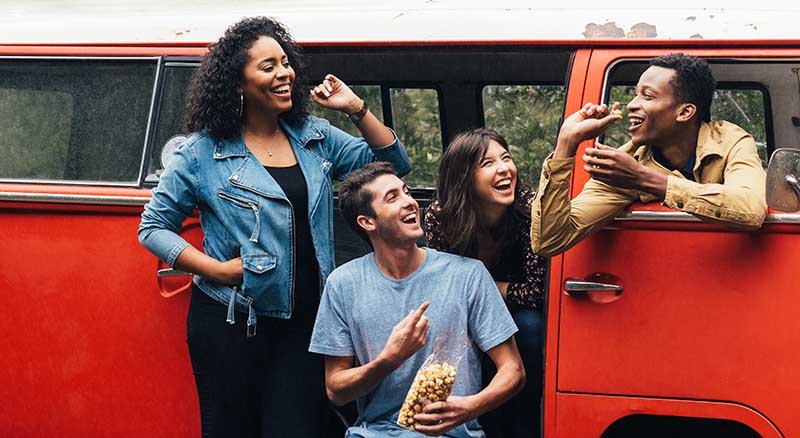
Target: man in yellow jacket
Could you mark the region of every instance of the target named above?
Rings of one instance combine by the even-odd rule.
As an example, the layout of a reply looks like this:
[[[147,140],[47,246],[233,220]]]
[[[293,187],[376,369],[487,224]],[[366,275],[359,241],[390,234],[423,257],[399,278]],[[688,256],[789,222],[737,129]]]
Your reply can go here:
[[[560,130],[555,151],[544,163],[538,192],[533,202],[531,240],[534,251],[543,255],[554,255],[569,249],[593,231],[609,223],[631,203],[660,201],[666,206],[690,213],[704,221],[724,224],[735,228],[754,229],[760,227],[767,213],[765,194],[765,174],[752,136],[734,124],[724,121],[710,121],[710,109],[716,82],[707,63],[702,59],[682,54],[669,54],[651,60],[650,66],[639,78],[634,99],[627,105],[631,141],[617,149],[598,144],[587,149],[582,159],[584,167],[591,177],[579,195],[570,201],[569,187],[578,147],[581,142],[601,135],[612,123],[623,119],[619,109],[589,103],[565,120]]]

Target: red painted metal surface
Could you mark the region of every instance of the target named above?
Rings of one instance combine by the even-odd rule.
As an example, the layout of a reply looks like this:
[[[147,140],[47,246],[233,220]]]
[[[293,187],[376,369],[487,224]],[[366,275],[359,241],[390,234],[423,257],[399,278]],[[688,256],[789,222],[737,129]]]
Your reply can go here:
[[[746,424],[764,436],[800,436],[800,422],[794,414],[800,387],[800,357],[791,346],[800,344],[800,331],[793,329],[800,307],[797,303],[797,262],[800,258],[800,225],[768,224],[756,232],[734,232],[720,226],[696,222],[617,222],[552,260],[547,345],[548,362],[546,400],[546,437],[597,436],[617,419],[633,413],[731,419]],[[564,295],[563,283],[566,278],[581,278],[597,272],[614,274],[624,282],[624,292],[618,300],[604,304]],[[616,59],[655,57],[670,50],[609,50],[593,50],[582,100],[599,102],[606,70]],[[701,56],[763,58],[799,58],[798,50],[701,49],[684,51]],[[589,177],[579,165],[573,179],[572,196],[577,195]],[[658,205],[634,206],[635,210],[670,211]]]
[[[137,242],[140,207],[38,205],[36,210],[0,203],[0,267],[0,289],[4,297],[5,315],[0,320],[0,397],[5,405],[0,411],[0,437],[74,436],[160,437],[199,436],[199,409],[186,347],[185,321],[189,295],[181,295],[169,300],[162,298],[156,284],[156,259]]]

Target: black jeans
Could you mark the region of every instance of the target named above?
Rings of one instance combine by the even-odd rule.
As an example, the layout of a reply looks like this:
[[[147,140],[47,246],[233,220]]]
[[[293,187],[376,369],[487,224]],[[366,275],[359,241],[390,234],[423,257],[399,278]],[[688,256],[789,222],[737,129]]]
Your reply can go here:
[[[536,438],[540,437],[541,421],[541,404],[543,388],[543,332],[544,320],[540,311],[529,309],[518,309],[510,312],[520,330],[515,337],[527,375],[527,382],[524,388],[508,402],[497,409],[482,416],[479,420],[485,431],[488,438]],[[488,355],[484,355],[482,369],[484,385],[488,384],[496,373],[496,369]]]
[[[307,351],[312,327],[302,328],[293,327],[292,321],[258,317],[256,337],[246,338],[246,313],[236,313],[236,323],[231,325],[226,322],[227,309],[194,286],[187,321],[187,340],[199,398],[203,437],[282,438],[316,438],[324,436],[330,411],[325,392],[323,357]]]

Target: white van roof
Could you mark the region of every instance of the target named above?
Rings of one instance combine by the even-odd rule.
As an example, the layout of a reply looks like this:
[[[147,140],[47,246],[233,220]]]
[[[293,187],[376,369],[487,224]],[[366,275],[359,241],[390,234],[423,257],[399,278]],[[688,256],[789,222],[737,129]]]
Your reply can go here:
[[[296,0],[239,0],[232,2],[217,0],[139,0],[135,1],[93,0],[74,1],[52,0],[28,0],[4,5],[5,13],[0,16],[0,43],[140,43],[209,42],[217,40],[227,27],[245,16],[264,15],[275,17],[288,26],[296,40],[302,42],[337,42],[496,41],[539,40],[568,41],[643,38],[661,40],[689,39],[728,40],[749,39],[798,40],[797,25],[800,21],[800,2],[768,1],[712,0],[699,7],[696,0],[668,0],[657,6],[643,6],[641,1],[623,0],[558,0],[558,6],[540,7],[532,0]]]

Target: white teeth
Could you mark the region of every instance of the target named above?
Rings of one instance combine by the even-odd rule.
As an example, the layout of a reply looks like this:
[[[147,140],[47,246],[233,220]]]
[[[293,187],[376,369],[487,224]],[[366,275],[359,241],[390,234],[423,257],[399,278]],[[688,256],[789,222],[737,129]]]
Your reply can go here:
[[[291,89],[290,88],[288,85],[284,85],[284,86],[277,87],[272,90],[273,92],[278,93],[282,93],[287,92]]]
[[[510,179],[506,179],[494,185],[494,188],[503,190],[511,187],[511,181]]]
[[[411,223],[415,222],[417,217],[416,213],[412,213],[402,218],[401,221],[405,223]]]

